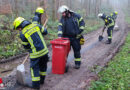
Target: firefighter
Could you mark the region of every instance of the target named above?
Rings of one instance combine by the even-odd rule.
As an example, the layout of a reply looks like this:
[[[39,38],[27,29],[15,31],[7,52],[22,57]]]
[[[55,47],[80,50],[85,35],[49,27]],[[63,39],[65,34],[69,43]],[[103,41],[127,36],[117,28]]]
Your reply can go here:
[[[15,31],[16,29],[20,31],[20,36],[22,43],[24,47],[24,48],[28,50],[30,54],[30,66],[32,81],[32,83],[28,83],[27,85],[32,88],[36,89],[40,89],[40,84],[43,84],[44,82],[44,81],[46,74],[48,58],[48,49],[44,40],[43,35],[46,35],[47,34],[47,30],[43,27],[41,25],[32,23],[28,21],[21,17],[19,17],[15,19],[13,24]]]
[[[42,24],[41,21],[41,17],[44,12],[44,9],[40,7],[38,7],[35,12],[35,15],[32,20],[33,23],[37,23],[41,25]]]
[[[103,33],[106,27],[109,29],[107,29],[108,39],[106,43],[107,44],[111,44],[112,42],[112,37],[113,29],[115,24],[113,18],[112,20],[111,16],[107,16],[107,15],[100,13],[102,14],[98,14],[99,18],[102,18],[100,19],[104,20],[105,24],[103,29]]]
[[[119,12],[115,11],[109,15],[111,16],[111,17],[114,21],[115,23],[116,21],[116,20],[118,13]]]
[[[80,52],[81,48],[81,44],[85,43],[84,42],[84,39],[82,35],[83,29],[84,31],[85,22],[84,22],[82,17],[78,14],[77,14],[70,10],[69,9],[66,5],[61,5],[63,6],[59,7],[58,12],[62,14],[62,16],[59,22],[58,29],[58,37],[62,37],[69,38],[71,46],[72,46],[74,52],[75,62],[75,69],[79,69],[81,64],[81,56]]]

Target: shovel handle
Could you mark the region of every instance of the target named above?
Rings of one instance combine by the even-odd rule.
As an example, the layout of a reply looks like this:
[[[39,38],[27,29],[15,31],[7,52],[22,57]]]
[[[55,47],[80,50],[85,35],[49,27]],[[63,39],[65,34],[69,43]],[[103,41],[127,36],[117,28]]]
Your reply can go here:
[[[103,30],[102,31],[102,36],[106,27],[104,26]]]
[[[28,56],[29,58],[29,53],[25,58],[23,62],[21,63],[24,64],[27,60]]]
[[[47,18],[43,26],[45,27],[48,21],[48,18]]]

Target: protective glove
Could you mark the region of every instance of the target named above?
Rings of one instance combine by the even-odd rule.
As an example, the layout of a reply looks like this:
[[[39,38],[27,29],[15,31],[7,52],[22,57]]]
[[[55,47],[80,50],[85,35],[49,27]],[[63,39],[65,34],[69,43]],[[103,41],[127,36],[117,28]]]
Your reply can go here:
[[[81,35],[80,40],[80,45],[84,45],[85,41],[84,37]]]

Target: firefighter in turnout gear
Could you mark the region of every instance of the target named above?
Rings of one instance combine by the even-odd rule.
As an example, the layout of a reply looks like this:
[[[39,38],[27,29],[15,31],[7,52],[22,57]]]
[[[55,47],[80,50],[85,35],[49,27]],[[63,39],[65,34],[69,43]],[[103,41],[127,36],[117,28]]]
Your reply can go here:
[[[99,18],[102,18],[100,19],[104,20],[105,23],[103,31],[104,31],[106,27],[108,28],[107,31],[108,36],[108,40],[107,40],[106,44],[111,44],[112,42],[112,37],[113,29],[115,24],[113,18],[112,20],[111,16],[107,16],[104,14],[98,14]]]
[[[113,22],[116,22],[116,20],[118,13],[117,11],[114,12],[110,14],[111,18],[115,21]]]
[[[70,44],[72,47],[74,52],[75,62],[75,68],[78,69],[80,68],[81,62],[81,54],[80,56],[81,44],[85,43],[84,42],[84,39],[81,33],[83,32],[85,26],[85,22],[84,22],[82,17],[78,14],[77,14],[70,10],[69,9],[67,6],[63,5],[64,6],[59,7],[58,12],[62,14],[62,16],[59,22],[58,29],[58,37],[62,37],[69,38],[70,42]]]
[[[41,17],[44,12],[44,9],[40,7],[38,7],[35,12],[35,15],[32,20],[33,23],[37,23],[41,25],[42,24],[41,21]]]
[[[19,17],[15,19],[13,24],[15,31],[16,29],[20,30],[20,37],[22,41],[22,43],[24,47],[24,48],[28,50],[30,54],[30,66],[32,81],[32,83],[30,83],[27,85],[35,89],[40,89],[40,84],[43,84],[44,82],[44,81],[46,74],[48,58],[48,49],[44,40],[43,35],[46,35],[47,34],[47,30],[43,27],[41,25],[32,23],[28,21],[21,17]]]

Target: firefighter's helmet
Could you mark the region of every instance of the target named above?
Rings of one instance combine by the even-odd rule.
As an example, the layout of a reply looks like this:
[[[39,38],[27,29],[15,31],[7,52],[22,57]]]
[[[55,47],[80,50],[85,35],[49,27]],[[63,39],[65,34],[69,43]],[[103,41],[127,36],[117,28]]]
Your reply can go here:
[[[37,13],[43,14],[44,13],[44,9],[40,7],[39,6],[36,10]]]
[[[117,11],[114,12],[117,16],[118,12]]]
[[[22,17],[19,17],[15,19],[13,23],[14,28],[15,30],[21,25],[23,21],[24,21],[26,20]]]
[[[63,6],[59,7],[58,12],[61,13],[65,12],[66,11],[70,9],[65,5],[61,5]]]

